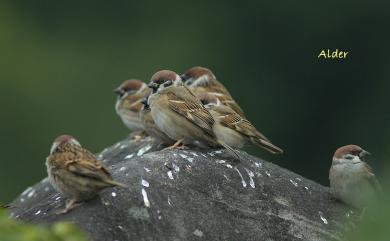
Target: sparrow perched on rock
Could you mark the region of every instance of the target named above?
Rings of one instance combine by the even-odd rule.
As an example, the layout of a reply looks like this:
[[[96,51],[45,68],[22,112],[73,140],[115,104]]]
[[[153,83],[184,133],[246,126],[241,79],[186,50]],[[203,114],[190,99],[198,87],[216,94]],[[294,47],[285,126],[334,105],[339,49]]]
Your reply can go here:
[[[372,201],[376,199],[381,192],[381,188],[377,179],[371,167],[367,163],[362,160],[362,158],[370,153],[364,150],[360,147],[356,145],[349,145],[338,148],[334,154],[332,164],[329,173],[330,187],[333,194],[336,198],[353,207],[360,209],[362,209],[368,205]]]
[[[177,141],[173,147],[177,147],[178,143],[189,144],[194,144],[203,147],[212,147],[223,146],[232,154],[236,157],[239,157],[234,150],[221,140],[217,140],[212,128],[214,124],[214,120],[212,116],[195,95],[188,87],[183,84],[180,77],[175,72],[167,70],[163,70],[153,74],[149,87],[153,89],[153,93],[148,100],[151,110],[152,117],[159,129],[169,136],[172,139]]]
[[[166,145],[174,144],[175,140],[172,139],[159,129],[159,128],[154,121],[152,116],[150,107],[148,103],[148,97],[143,99],[143,106],[141,110],[139,115],[140,119],[143,124],[145,132],[150,136],[154,137],[156,139],[163,144],[168,144]]]
[[[213,73],[209,69],[202,67],[196,66],[198,67],[193,67],[188,70],[180,76],[185,83],[196,95],[200,93],[207,93],[211,94],[215,96],[225,105],[229,106],[237,113],[241,116],[245,117],[244,113],[240,106],[238,105],[225,87],[218,81]]]
[[[141,131],[145,129],[142,123],[139,118],[139,113],[143,105],[142,103],[141,103],[143,99],[151,94],[151,91],[145,83],[139,80],[135,79],[131,79],[123,82],[119,87],[113,91],[118,94],[118,97],[115,108],[117,113],[121,118],[124,124],[130,129],[134,131]]]
[[[78,203],[91,199],[97,195],[99,191],[109,187],[119,186],[120,187],[126,187],[124,184],[114,181],[108,171],[98,159],[90,152],[82,147],[76,139],[68,135],[63,135],[56,138],[50,150],[50,154],[47,158],[46,163],[49,180],[53,187],[65,197],[69,199],[66,204],[66,208],[58,213],[66,213],[78,205]]]
[[[209,93],[200,93],[198,97],[214,118],[215,122],[213,126],[213,130],[218,140],[222,140],[231,147],[236,148],[242,148],[245,144],[250,143],[258,146],[268,151],[273,154],[282,154],[284,150],[274,145],[262,134],[247,120],[234,111],[230,106],[223,105],[217,97]]]

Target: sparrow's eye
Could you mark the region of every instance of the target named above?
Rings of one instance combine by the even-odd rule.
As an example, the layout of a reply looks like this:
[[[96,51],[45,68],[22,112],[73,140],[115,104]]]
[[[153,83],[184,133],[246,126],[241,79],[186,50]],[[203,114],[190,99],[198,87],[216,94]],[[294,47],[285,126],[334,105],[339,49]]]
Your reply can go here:
[[[163,85],[165,87],[171,86],[173,83],[171,80],[166,81]]]
[[[350,154],[348,154],[344,156],[345,159],[352,160],[356,157],[355,156]]]
[[[190,86],[191,84],[192,86],[193,81],[194,83],[193,78],[190,78],[186,80],[185,83],[185,84]]]

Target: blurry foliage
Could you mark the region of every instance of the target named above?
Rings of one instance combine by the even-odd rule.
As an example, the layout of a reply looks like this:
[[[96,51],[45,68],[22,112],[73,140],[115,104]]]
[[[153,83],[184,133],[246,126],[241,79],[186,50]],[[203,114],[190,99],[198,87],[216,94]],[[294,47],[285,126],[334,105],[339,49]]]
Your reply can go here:
[[[9,217],[5,210],[0,210],[0,240],[3,241],[86,241],[87,239],[85,235],[72,224],[63,222],[57,223],[49,226],[26,224],[20,221],[15,220]]]
[[[390,215],[390,178],[387,178],[383,186],[383,195],[381,200],[377,202],[372,204],[369,208],[366,209],[362,222],[358,224],[356,228],[349,233],[346,238],[347,241],[388,241],[390,236],[390,227],[389,223]]]

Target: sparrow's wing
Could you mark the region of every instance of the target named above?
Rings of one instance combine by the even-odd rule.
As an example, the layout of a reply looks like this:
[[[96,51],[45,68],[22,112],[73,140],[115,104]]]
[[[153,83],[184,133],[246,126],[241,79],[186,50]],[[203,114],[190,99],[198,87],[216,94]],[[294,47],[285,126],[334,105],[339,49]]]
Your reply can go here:
[[[203,130],[209,135],[214,136],[212,129],[214,123],[214,119],[208,111],[195,96],[194,94],[185,87],[184,87],[183,91],[167,92],[168,101],[169,103],[169,107],[174,111],[187,119]]]
[[[244,112],[243,111],[240,106],[236,103],[228,91],[221,85],[222,86],[216,85],[210,85],[205,87],[201,86],[194,87],[190,88],[197,94],[201,94],[206,93],[214,96],[224,105],[228,106],[233,109],[236,113],[245,118]]]
[[[244,112],[238,104],[232,99],[228,99],[222,100],[220,98],[220,101],[224,104],[229,106],[230,107],[238,114],[242,117],[245,118],[245,116]],[[265,137],[264,135],[263,137]]]
[[[241,108],[235,101],[229,92],[221,83],[216,80],[215,80],[208,87],[208,92],[212,92],[211,94],[215,95],[223,104],[228,106],[232,108],[236,113],[245,118],[244,112]]]
[[[220,106],[215,109],[220,115],[220,123],[225,126],[238,132],[242,134],[242,135],[256,137],[257,135],[257,131],[255,127],[247,120],[241,117],[239,114],[232,110],[230,110],[224,106]]]
[[[366,171],[365,174],[367,179],[378,195],[380,195],[382,193],[382,189],[374,173],[372,168],[366,163],[365,162],[364,167]]]
[[[225,126],[238,132],[243,135],[248,137],[253,143],[267,150],[272,153],[277,154],[283,153],[283,150],[276,146],[271,143],[267,138],[262,138],[265,136],[256,130],[256,129],[250,122],[241,116],[237,113],[225,106],[220,106],[216,109],[220,114],[220,123]]]
[[[71,162],[67,165],[67,170],[74,173],[75,174],[87,177],[103,180],[112,179],[110,174],[107,169],[103,166],[101,162],[97,160],[93,154],[86,150],[85,150]]]

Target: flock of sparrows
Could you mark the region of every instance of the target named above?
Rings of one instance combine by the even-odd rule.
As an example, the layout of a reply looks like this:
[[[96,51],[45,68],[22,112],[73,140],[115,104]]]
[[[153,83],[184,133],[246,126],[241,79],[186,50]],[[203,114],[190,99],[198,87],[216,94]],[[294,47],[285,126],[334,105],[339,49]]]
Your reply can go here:
[[[153,75],[148,85],[141,81],[136,79],[127,80],[114,90],[118,97],[115,108],[125,125],[137,133],[134,137],[138,141],[145,133],[171,148],[186,148],[191,145],[203,148],[223,147],[234,157],[239,157],[235,148],[240,148],[249,143],[256,145],[274,154],[279,154],[283,153],[282,149],[274,145],[247,120],[242,109],[236,102],[225,87],[220,83],[209,69],[201,67],[193,67],[180,76],[173,71],[165,70],[159,71]],[[81,202],[92,198],[103,189],[116,186],[127,187],[123,184],[114,181],[107,169],[92,153],[82,147],[76,139],[68,135],[64,135],[55,139],[46,162],[49,180],[54,188],[67,198],[66,208],[58,213],[66,213],[75,207]],[[361,158],[369,153],[356,145],[349,145],[338,148],[335,153],[329,175],[331,189],[335,197],[356,208],[364,208],[370,200],[380,192],[380,187],[377,180],[370,167]]]
[[[216,78],[210,70],[202,67],[193,67],[180,76],[173,71],[165,70],[159,71],[153,75],[148,86],[142,81],[135,79],[127,80],[114,90],[119,95],[116,104],[116,110],[126,126],[133,130],[143,132],[157,139],[162,143],[174,147],[184,147],[188,145],[193,145],[201,147],[225,147],[233,156],[239,157],[234,148],[240,148],[249,143],[259,146],[274,154],[282,154],[283,150],[274,145],[247,120],[241,108],[234,100],[228,91]]]

